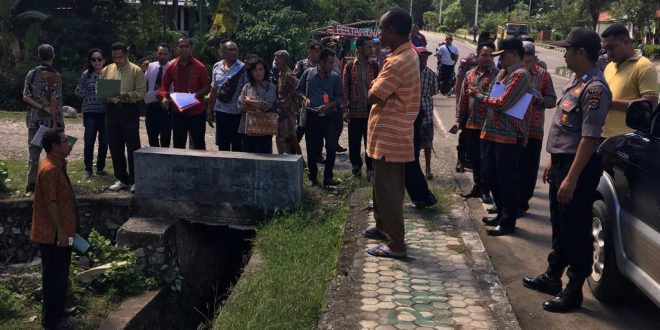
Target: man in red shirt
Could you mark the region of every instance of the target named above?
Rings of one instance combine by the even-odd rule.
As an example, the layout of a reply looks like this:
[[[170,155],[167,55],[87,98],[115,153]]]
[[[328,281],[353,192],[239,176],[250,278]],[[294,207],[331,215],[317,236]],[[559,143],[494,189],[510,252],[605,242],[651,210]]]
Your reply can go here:
[[[172,127],[173,131],[173,144],[174,148],[185,148],[188,135],[190,134],[193,149],[205,150],[205,130],[206,116],[204,104],[204,96],[208,94],[210,90],[210,77],[203,63],[192,56],[192,44],[190,39],[186,38],[180,38],[177,44],[178,57],[171,62],[162,79],[159,98],[163,107],[167,109],[171,100],[170,91],[177,93],[194,93],[196,98],[201,102],[197,105],[181,110],[174,104]]]

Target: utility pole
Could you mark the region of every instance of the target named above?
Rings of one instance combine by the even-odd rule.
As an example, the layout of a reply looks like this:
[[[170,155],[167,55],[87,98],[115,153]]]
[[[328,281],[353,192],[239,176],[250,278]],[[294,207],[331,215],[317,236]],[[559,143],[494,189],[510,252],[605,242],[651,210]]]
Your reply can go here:
[[[440,0],[439,12],[438,19],[438,26],[442,25],[442,14],[443,0]]]
[[[410,0],[410,16],[412,17],[413,4],[413,0]]]
[[[474,26],[478,26],[478,14],[479,0],[476,0],[475,7],[475,11]]]
[[[529,0],[528,15],[528,23],[529,25],[529,21],[531,18],[531,12],[532,4],[532,0]]]

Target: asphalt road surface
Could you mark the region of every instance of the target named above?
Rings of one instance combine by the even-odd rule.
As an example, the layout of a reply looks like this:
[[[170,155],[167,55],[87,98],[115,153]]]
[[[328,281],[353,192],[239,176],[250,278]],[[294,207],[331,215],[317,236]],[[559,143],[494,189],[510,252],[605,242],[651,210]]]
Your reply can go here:
[[[493,264],[504,287],[520,325],[524,329],[660,329],[660,309],[639,291],[631,292],[629,297],[621,304],[604,304],[595,299],[591,294],[586,283],[584,290],[585,298],[582,309],[576,312],[564,314],[557,314],[546,312],[542,309],[542,303],[552,297],[522,287],[521,278],[527,275],[536,275],[544,271],[548,265],[546,259],[551,243],[551,227],[549,222],[548,187],[539,180],[528,213],[518,221],[516,233],[512,236],[498,237],[487,236],[480,220],[485,213],[482,204],[475,199],[470,199],[471,216],[479,228],[479,233]],[[445,142],[455,146],[457,142],[457,135],[447,134],[447,130],[454,122],[455,98],[441,95],[435,98],[435,115]],[[555,75],[555,68],[564,65],[563,53],[554,50],[537,47],[537,55],[548,64],[557,96],[561,96],[561,89],[567,84],[568,79]],[[433,51],[440,42],[444,41],[444,35],[428,32],[424,32],[429,43],[427,47]],[[454,42],[459,49],[460,57],[474,51],[476,47],[456,37]],[[547,135],[554,109],[548,109],[546,114],[545,131]],[[545,152],[545,138],[539,176],[550,155]],[[465,172],[465,192],[469,190],[471,179],[471,173]],[[436,71],[436,58],[431,56],[428,66]]]

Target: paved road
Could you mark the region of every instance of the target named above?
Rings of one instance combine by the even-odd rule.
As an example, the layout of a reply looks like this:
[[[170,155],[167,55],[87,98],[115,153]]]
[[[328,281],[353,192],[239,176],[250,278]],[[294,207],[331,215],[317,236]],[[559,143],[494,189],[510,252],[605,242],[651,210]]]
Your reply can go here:
[[[578,327],[588,329],[657,329],[660,321],[660,310],[639,291],[631,292],[630,297],[621,305],[603,304],[594,299],[586,285],[584,308],[578,312],[566,314],[553,314],[542,311],[541,305],[549,296],[529,290],[523,287],[520,281],[524,275],[535,275],[545,270],[547,266],[546,258],[551,242],[551,230],[549,222],[548,187],[539,180],[527,215],[518,221],[518,230],[514,236],[494,238],[486,235],[483,226],[479,225],[479,233],[501,281],[506,290],[515,314],[522,328],[531,329],[573,329]],[[455,97],[436,96],[436,118],[441,129],[450,127],[454,121]],[[556,67],[564,65],[563,54],[553,50],[537,47],[538,56],[548,64],[549,72],[554,73]],[[469,203],[473,211],[471,215],[473,220],[479,224],[484,212],[482,205],[472,198]],[[429,44],[427,48],[435,48],[439,42],[444,41],[444,35],[425,32]],[[459,39],[457,43],[461,58],[476,47]],[[568,80],[553,74],[553,81],[557,95],[561,95],[561,90]],[[446,133],[446,128],[442,136],[446,138],[445,142],[455,146],[457,137]],[[471,173],[466,173],[463,187],[466,192],[471,184]],[[550,156],[543,151],[541,165],[545,164]],[[432,56],[429,60],[429,66],[435,70],[436,60]],[[555,109],[549,109],[545,118],[551,118]],[[545,129],[547,133],[550,120],[546,120]]]

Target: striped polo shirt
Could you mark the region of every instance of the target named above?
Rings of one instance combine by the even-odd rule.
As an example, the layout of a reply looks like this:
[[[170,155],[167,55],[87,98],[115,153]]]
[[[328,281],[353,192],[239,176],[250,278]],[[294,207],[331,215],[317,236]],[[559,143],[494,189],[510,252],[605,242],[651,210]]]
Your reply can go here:
[[[382,101],[372,106],[368,121],[367,142],[366,154],[374,159],[390,162],[409,162],[414,161],[413,130],[413,125],[419,111],[421,96],[419,58],[411,44],[408,42],[401,45],[385,59],[383,66],[377,78],[373,81],[370,91]]]

